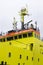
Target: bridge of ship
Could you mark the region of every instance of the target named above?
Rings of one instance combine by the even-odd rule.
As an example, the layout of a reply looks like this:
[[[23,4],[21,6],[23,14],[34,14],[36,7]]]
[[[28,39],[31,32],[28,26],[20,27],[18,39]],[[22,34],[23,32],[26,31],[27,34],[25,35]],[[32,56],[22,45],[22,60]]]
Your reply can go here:
[[[11,38],[12,37],[13,39],[10,39],[13,40],[14,38],[13,37],[15,37],[15,36],[23,35],[24,34],[30,33],[30,37],[33,36],[33,32],[36,34],[40,37],[40,32],[36,30],[33,29],[23,30],[18,32],[11,32],[11,33],[8,33],[5,35],[4,36],[0,36],[0,42],[2,40],[5,42],[5,41],[10,41],[10,40],[7,40],[7,38]],[[3,39],[4,39],[4,40]]]

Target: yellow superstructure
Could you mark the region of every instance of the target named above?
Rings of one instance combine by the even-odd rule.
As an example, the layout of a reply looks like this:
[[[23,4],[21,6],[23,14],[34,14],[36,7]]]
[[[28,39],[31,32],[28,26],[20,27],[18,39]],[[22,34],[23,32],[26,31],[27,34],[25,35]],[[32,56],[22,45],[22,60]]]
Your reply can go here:
[[[10,30],[9,33],[5,34],[7,35],[0,36],[0,65],[43,65],[43,43],[40,39],[40,32],[38,28],[37,30],[37,25],[36,23],[36,27],[35,29],[31,23],[31,27],[29,29],[27,26],[27,29],[25,29],[24,24],[24,16],[27,15],[27,10],[26,9],[22,9],[21,12],[20,16],[21,15],[22,29],[20,31],[16,31],[16,33],[13,29],[12,33]],[[30,23],[32,20],[29,22]],[[27,25],[28,25],[28,24],[27,23]]]
[[[0,42],[1,40],[0,45],[0,65],[41,65],[42,62],[42,65],[43,65],[43,44],[41,40],[40,42],[40,33],[39,32],[32,29],[29,30],[21,31],[13,34],[13,35],[9,34],[5,36],[1,37]],[[13,36],[13,40],[12,38]],[[15,34],[16,35],[14,35],[14,34]],[[11,36],[8,36],[9,35]],[[9,39],[8,40],[8,38],[9,38]],[[4,39],[6,40],[3,40]]]

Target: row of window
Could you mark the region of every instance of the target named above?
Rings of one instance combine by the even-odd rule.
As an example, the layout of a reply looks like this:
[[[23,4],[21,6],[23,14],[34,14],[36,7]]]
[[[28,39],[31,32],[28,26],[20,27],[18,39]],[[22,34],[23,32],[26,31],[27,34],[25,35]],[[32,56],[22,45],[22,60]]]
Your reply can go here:
[[[11,52],[9,52],[9,57],[11,57]],[[20,59],[22,59],[22,55],[20,53]],[[27,55],[26,59],[28,60],[29,58]],[[32,60],[33,62],[33,58],[32,56]],[[39,63],[39,59],[38,57],[38,61]]]
[[[20,59],[22,59],[22,55],[20,55]],[[29,59],[27,55],[26,59],[28,60]],[[32,60],[33,62],[33,58],[32,56]]]
[[[39,39],[40,39],[40,35],[34,34],[35,37]]]
[[[1,64],[0,65],[7,65],[7,62],[1,61]],[[32,56],[32,60],[33,62],[33,58]],[[39,59],[38,57],[38,61],[39,63]],[[20,65],[20,63],[17,64]],[[22,64],[25,65],[25,63]]]
[[[11,57],[11,53],[10,51],[8,57]],[[22,55],[20,53],[20,59],[22,59]],[[28,61],[28,56],[26,58]],[[32,58],[33,60],[33,57]]]
[[[32,32],[28,32],[30,33],[21,34],[16,36],[11,37],[7,37],[6,40],[9,41],[15,39],[16,40],[17,39],[29,37],[33,36]],[[0,42],[4,42],[3,41],[5,42],[5,38],[1,39],[0,38]]]
[[[7,65],[7,62],[1,61],[1,64],[0,65]],[[11,53],[9,51],[9,57],[11,57]],[[20,53],[20,58],[21,60],[22,56]],[[28,56],[26,58],[28,61]],[[32,60],[33,62],[33,58],[32,56]],[[39,59],[38,57],[38,61],[39,63]],[[20,63],[17,64],[20,65]],[[25,64],[24,62],[23,65]]]
[[[20,59],[22,59],[22,55],[20,53]],[[28,61],[28,56],[26,58]]]
[[[11,57],[11,53],[10,51],[8,57]],[[20,59],[22,59],[22,55],[20,53]],[[28,56],[26,58],[28,61]],[[33,56],[32,59],[33,61]]]

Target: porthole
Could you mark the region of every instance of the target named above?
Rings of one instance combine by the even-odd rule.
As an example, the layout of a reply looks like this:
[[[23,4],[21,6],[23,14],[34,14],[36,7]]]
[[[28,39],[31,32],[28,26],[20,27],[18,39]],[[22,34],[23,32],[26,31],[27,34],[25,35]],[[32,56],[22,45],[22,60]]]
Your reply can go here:
[[[8,57],[11,57],[11,52],[9,52]]]

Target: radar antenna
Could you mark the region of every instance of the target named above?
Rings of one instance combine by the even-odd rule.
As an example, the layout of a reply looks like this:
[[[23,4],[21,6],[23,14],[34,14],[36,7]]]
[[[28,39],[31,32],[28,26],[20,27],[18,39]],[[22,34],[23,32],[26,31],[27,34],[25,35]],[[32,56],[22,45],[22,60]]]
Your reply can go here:
[[[25,7],[21,9],[19,13],[20,13],[22,25],[22,29],[24,29],[24,16],[29,15],[28,12],[27,8]]]

